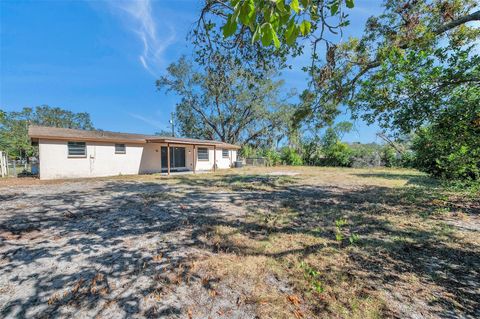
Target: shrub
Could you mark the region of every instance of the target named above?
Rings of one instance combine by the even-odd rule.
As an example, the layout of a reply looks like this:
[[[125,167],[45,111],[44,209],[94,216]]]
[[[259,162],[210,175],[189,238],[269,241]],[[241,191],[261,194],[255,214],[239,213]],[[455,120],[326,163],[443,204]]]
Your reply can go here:
[[[415,166],[415,154],[410,150],[405,152],[404,152],[401,156],[399,160],[399,166],[407,168],[414,168]]]
[[[319,160],[321,157],[321,149],[320,142],[318,138],[314,138],[303,142],[301,145],[302,149],[302,159],[304,164],[311,165],[318,165]]]
[[[381,152],[381,159],[383,163],[384,166],[389,167],[399,166],[399,161],[397,158],[397,154],[396,150],[392,147],[388,145],[384,146]]]
[[[286,163],[284,164],[298,166],[303,164],[303,161],[301,156],[295,149],[287,147],[286,147],[282,149],[281,160]]]
[[[445,135],[432,127],[429,127],[421,130],[414,142],[413,148],[416,155],[414,161],[416,167],[436,177],[448,179],[470,179],[475,180],[480,178],[480,147],[476,147],[461,138],[460,134],[456,140],[445,139],[437,135]]]
[[[382,160],[380,155],[381,151],[381,146],[377,144],[372,143],[370,144],[352,144],[350,147],[351,151],[350,162],[351,167],[374,167],[382,165]]]
[[[275,166],[281,164],[281,159],[282,161],[281,154],[275,150],[269,149],[268,149],[263,152],[263,156],[266,157],[268,165]]]
[[[448,179],[476,180],[480,179],[480,91],[472,101],[467,100],[463,100],[459,102],[457,107],[453,109],[447,109],[432,124],[417,131],[417,135],[413,142],[412,148],[415,153],[415,158],[414,163],[417,168],[437,177]]]
[[[257,152],[257,150],[256,149],[249,145],[244,145],[239,152],[242,157],[247,158],[256,156]]]
[[[324,161],[327,165],[336,166],[351,166],[351,158],[352,152],[349,146],[345,143],[344,143],[338,141],[330,145],[322,150],[325,156]]]

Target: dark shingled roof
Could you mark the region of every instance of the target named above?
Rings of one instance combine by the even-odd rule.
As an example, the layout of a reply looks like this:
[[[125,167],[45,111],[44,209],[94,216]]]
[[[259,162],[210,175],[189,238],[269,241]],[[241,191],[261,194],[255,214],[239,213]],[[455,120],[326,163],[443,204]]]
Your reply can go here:
[[[199,139],[183,138],[164,136],[148,135],[95,130],[87,130],[63,128],[40,126],[36,126],[30,125],[28,131],[28,135],[32,140],[45,139],[53,139],[89,141],[117,142],[132,143],[168,143],[177,144],[214,145],[225,148],[238,149],[241,148],[236,145],[213,140],[203,140]]]

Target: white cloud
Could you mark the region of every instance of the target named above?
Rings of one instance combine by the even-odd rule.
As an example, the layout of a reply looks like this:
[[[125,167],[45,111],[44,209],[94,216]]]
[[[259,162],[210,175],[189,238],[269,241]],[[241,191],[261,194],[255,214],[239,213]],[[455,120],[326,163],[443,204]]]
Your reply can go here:
[[[119,11],[124,14],[123,17],[127,26],[137,35],[143,46],[143,50],[139,56],[139,60],[144,69],[157,78],[159,73],[164,67],[165,61],[163,56],[167,48],[175,42],[176,38],[176,32],[172,25],[162,25],[161,32],[158,32],[159,29],[157,23],[160,19],[154,19],[159,16],[153,10],[151,0],[138,0],[136,1],[109,1],[110,6],[114,9]]]
[[[164,126],[161,122],[154,119],[137,114],[133,113],[128,113],[128,115],[149,125],[157,129],[159,129],[161,130],[165,128],[165,124]]]

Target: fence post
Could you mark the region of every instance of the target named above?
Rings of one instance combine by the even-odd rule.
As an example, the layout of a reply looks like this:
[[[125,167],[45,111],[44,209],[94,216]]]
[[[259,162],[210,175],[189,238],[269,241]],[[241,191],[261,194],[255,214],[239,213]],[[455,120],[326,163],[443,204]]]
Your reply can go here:
[[[9,171],[8,160],[9,156],[8,158],[8,152],[6,152],[5,159],[6,172],[6,176],[8,177],[10,172]]]
[[[1,150],[0,153],[0,174],[2,178],[5,177],[6,173],[5,171],[6,171],[5,167],[4,158],[4,154]]]
[[[14,159],[13,161],[13,165],[14,177],[17,177],[16,165],[16,161]]]

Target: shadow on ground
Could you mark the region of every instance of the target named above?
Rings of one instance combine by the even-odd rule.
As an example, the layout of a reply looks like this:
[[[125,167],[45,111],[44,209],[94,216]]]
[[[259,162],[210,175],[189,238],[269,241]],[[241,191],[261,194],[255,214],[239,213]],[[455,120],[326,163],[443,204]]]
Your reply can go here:
[[[432,186],[431,181],[420,176],[407,176],[410,183],[419,187],[399,189],[373,186],[350,188],[320,186],[302,183],[301,179],[281,176],[247,175],[242,176],[214,176],[200,177],[179,176],[172,179],[172,183],[121,181],[48,186],[43,189],[24,189],[0,195],[2,214],[0,218],[0,275],[2,287],[1,308],[2,317],[74,317],[78,315],[113,317],[188,317],[196,297],[202,305],[211,303],[210,316],[221,317],[219,309],[233,308],[226,318],[255,317],[255,305],[238,303],[240,292],[223,292],[234,300],[217,304],[205,279],[194,270],[194,264],[208,256],[231,252],[246,256],[262,255],[277,260],[293,255],[301,259],[321,252],[326,246],[322,244],[305,245],[273,252],[257,251],[229,241],[214,245],[203,239],[219,226],[230,228],[253,240],[268,240],[273,235],[301,234],[323,239],[338,251],[346,250],[350,262],[344,271],[369,285],[371,291],[364,293],[374,298],[380,292],[396,296],[398,303],[417,303],[408,289],[402,290],[405,283],[402,274],[410,273],[427,285],[436,287],[434,298],[424,301],[433,317],[480,316],[480,258],[478,246],[466,243],[458,244],[451,228],[439,229],[418,224],[445,203],[435,203],[435,193],[423,186]],[[337,241],[335,223],[339,219],[348,220],[344,239]],[[327,316],[335,316],[321,298],[306,307],[326,311]],[[383,315],[402,317],[406,313],[386,306]],[[357,176],[396,179],[397,174],[359,174]],[[352,233],[360,236],[361,240],[352,250],[347,240]],[[277,217],[283,212],[290,212],[283,220]]]
[[[414,174],[394,173],[379,172],[377,173],[359,173],[354,175],[359,177],[374,178],[384,179],[391,180],[406,180],[408,185],[427,187],[439,187],[440,185],[439,181],[425,175]]]

